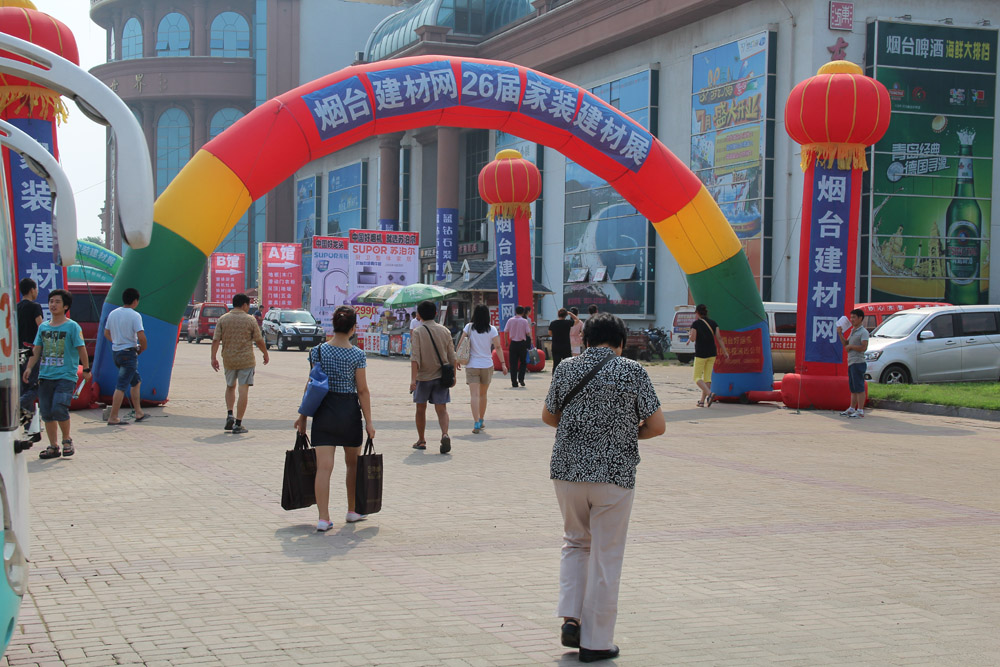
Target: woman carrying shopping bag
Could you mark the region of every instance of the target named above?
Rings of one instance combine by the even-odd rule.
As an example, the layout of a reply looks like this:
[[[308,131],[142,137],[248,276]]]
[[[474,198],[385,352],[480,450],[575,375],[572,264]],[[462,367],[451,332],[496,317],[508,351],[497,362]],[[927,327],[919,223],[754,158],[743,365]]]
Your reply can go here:
[[[339,306],[332,316],[334,335],[331,340],[312,349],[309,355],[310,367],[319,364],[328,378],[329,390],[312,417],[311,442],[316,451],[317,468],[315,486],[316,503],[319,513],[317,531],[324,532],[332,528],[329,511],[330,482],[337,446],[343,447],[346,466],[347,523],[364,520],[366,516],[355,512],[355,493],[357,460],[366,432],[369,439],[374,438],[375,430],[371,416],[370,393],[366,378],[366,354],[349,342],[355,332],[357,317],[354,309],[349,306]],[[308,417],[301,413],[293,425],[299,433],[305,433]]]
[[[480,304],[475,307],[471,322],[465,326],[458,342],[459,356],[459,363],[465,366],[467,384],[470,390],[471,408],[474,420],[473,433],[478,433],[485,428],[484,418],[487,402],[487,394],[494,370],[491,349],[496,349],[500,360],[502,372],[506,375],[507,370],[497,328],[491,325],[489,309],[486,305]],[[463,359],[463,343],[468,338],[469,359]]]

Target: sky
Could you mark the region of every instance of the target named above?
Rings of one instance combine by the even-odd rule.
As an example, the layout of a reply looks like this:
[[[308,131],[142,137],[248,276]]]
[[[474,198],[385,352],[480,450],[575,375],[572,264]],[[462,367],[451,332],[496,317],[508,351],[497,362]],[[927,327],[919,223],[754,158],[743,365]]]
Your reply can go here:
[[[67,105],[69,112],[68,121],[59,125],[57,131],[60,160],[74,191],[78,222],[78,237],[102,236],[99,216],[105,201],[105,151],[106,133],[105,128],[86,118],[71,100]],[[66,24],[74,34],[78,47],[81,67],[87,70],[106,61],[106,32],[89,18],[90,1],[86,0],[32,0],[37,9],[54,17]]]

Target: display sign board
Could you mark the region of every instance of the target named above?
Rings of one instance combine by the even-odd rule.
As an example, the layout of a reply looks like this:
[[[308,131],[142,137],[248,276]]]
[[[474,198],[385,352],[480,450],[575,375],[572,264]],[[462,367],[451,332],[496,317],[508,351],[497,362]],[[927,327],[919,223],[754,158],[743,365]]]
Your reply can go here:
[[[742,244],[763,295],[768,298],[770,287],[771,202],[767,194],[772,174],[771,148],[766,139],[773,135],[773,77],[775,69],[774,45],[775,33],[764,31],[693,55],[691,167],[720,207]]]
[[[210,256],[208,277],[209,289],[209,301],[231,304],[234,294],[245,292],[245,255],[241,253],[214,253]]]
[[[298,309],[302,307],[302,294],[301,290],[302,278],[301,256],[302,246],[298,243],[266,243],[260,243],[260,277],[259,282],[260,302],[265,311],[271,308]]]
[[[36,301],[42,306],[46,320],[50,317],[48,306],[48,292],[65,286],[65,270],[56,261],[57,244],[52,223],[52,195],[47,181],[29,169],[26,162],[7,148],[3,149],[4,163],[8,176],[8,197],[10,202],[12,235],[15,252],[15,266],[18,279],[25,277],[33,279],[39,288]],[[53,125],[51,121],[34,119],[14,118],[7,121],[31,136],[53,154]]]
[[[877,20],[867,24],[867,52],[873,56],[866,72],[888,87],[893,115],[886,135],[872,148],[869,163],[869,192],[861,238],[861,298],[870,301],[941,301],[960,305],[985,303],[988,297],[998,33],[996,28],[970,28]]]
[[[310,311],[322,325],[328,336],[333,335],[332,322],[332,313],[341,305],[350,304],[347,297],[348,287],[348,273],[350,266],[350,258],[347,238],[325,237],[314,236],[312,240],[312,285]]]
[[[854,3],[852,2],[831,0],[829,4],[829,22],[828,26],[830,30],[838,30],[851,31],[853,28],[854,14]]]
[[[360,304],[356,296],[367,290],[380,285],[391,284],[406,285],[419,282],[419,233],[381,230],[351,230],[348,239],[349,266],[348,271],[347,298],[351,304]],[[384,309],[380,306],[366,306],[372,311],[362,314],[360,305],[355,305],[358,312],[358,331],[363,333]],[[399,318],[405,309],[400,309]]]

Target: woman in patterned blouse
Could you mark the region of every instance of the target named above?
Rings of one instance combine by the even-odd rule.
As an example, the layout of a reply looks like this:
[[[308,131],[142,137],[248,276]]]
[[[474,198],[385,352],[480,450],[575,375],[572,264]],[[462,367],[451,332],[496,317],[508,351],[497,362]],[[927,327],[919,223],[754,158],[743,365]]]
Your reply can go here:
[[[550,469],[564,523],[564,540],[560,571],[560,593],[557,614],[563,618],[562,645],[578,649],[581,663],[617,657],[619,650],[613,643],[621,569],[639,459],[638,440],[652,438],[665,432],[665,420],[648,374],[637,362],[620,357],[628,331],[617,316],[601,312],[586,320],[583,335],[586,350],[582,355],[563,361],[554,372],[542,416],[544,423],[557,428]],[[588,583],[588,573],[596,578]]]
[[[357,458],[363,443],[362,414],[368,438],[374,438],[375,430],[371,416],[370,393],[366,379],[366,357],[364,352],[351,344],[350,340],[355,331],[357,315],[351,306],[339,306],[332,316],[334,335],[331,341],[313,348],[309,355],[310,366],[319,363],[329,379],[329,391],[313,417],[311,442],[316,451],[317,471],[315,482],[315,492],[319,518],[316,531],[324,532],[332,528],[329,511],[330,480],[334,465],[336,445],[343,447],[346,466],[346,485],[348,509],[345,520],[349,523],[364,520],[366,516],[355,512],[355,494]],[[307,417],[300,414],[294,426],[301,433],[306,433]]]

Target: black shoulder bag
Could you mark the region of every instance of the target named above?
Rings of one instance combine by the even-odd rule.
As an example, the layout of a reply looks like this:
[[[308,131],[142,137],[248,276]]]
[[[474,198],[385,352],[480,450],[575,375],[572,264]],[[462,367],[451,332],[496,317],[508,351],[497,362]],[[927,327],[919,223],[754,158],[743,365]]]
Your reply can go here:
[[[439,361],[441,369],[441,376],[438,381],[441,388],[449,389],[455,386],[456,382],[456,374],[454,366],[452,364],[444,362],[433,340],[433,335],[429,328],[424,326],[427,331],[430,341]]]
[[[615,355],[611,355],[598,363],[570,390],[563,402],[560,411],[560,415],[566,408],[578,394],[596,375],[606,364],[608,364]]]

